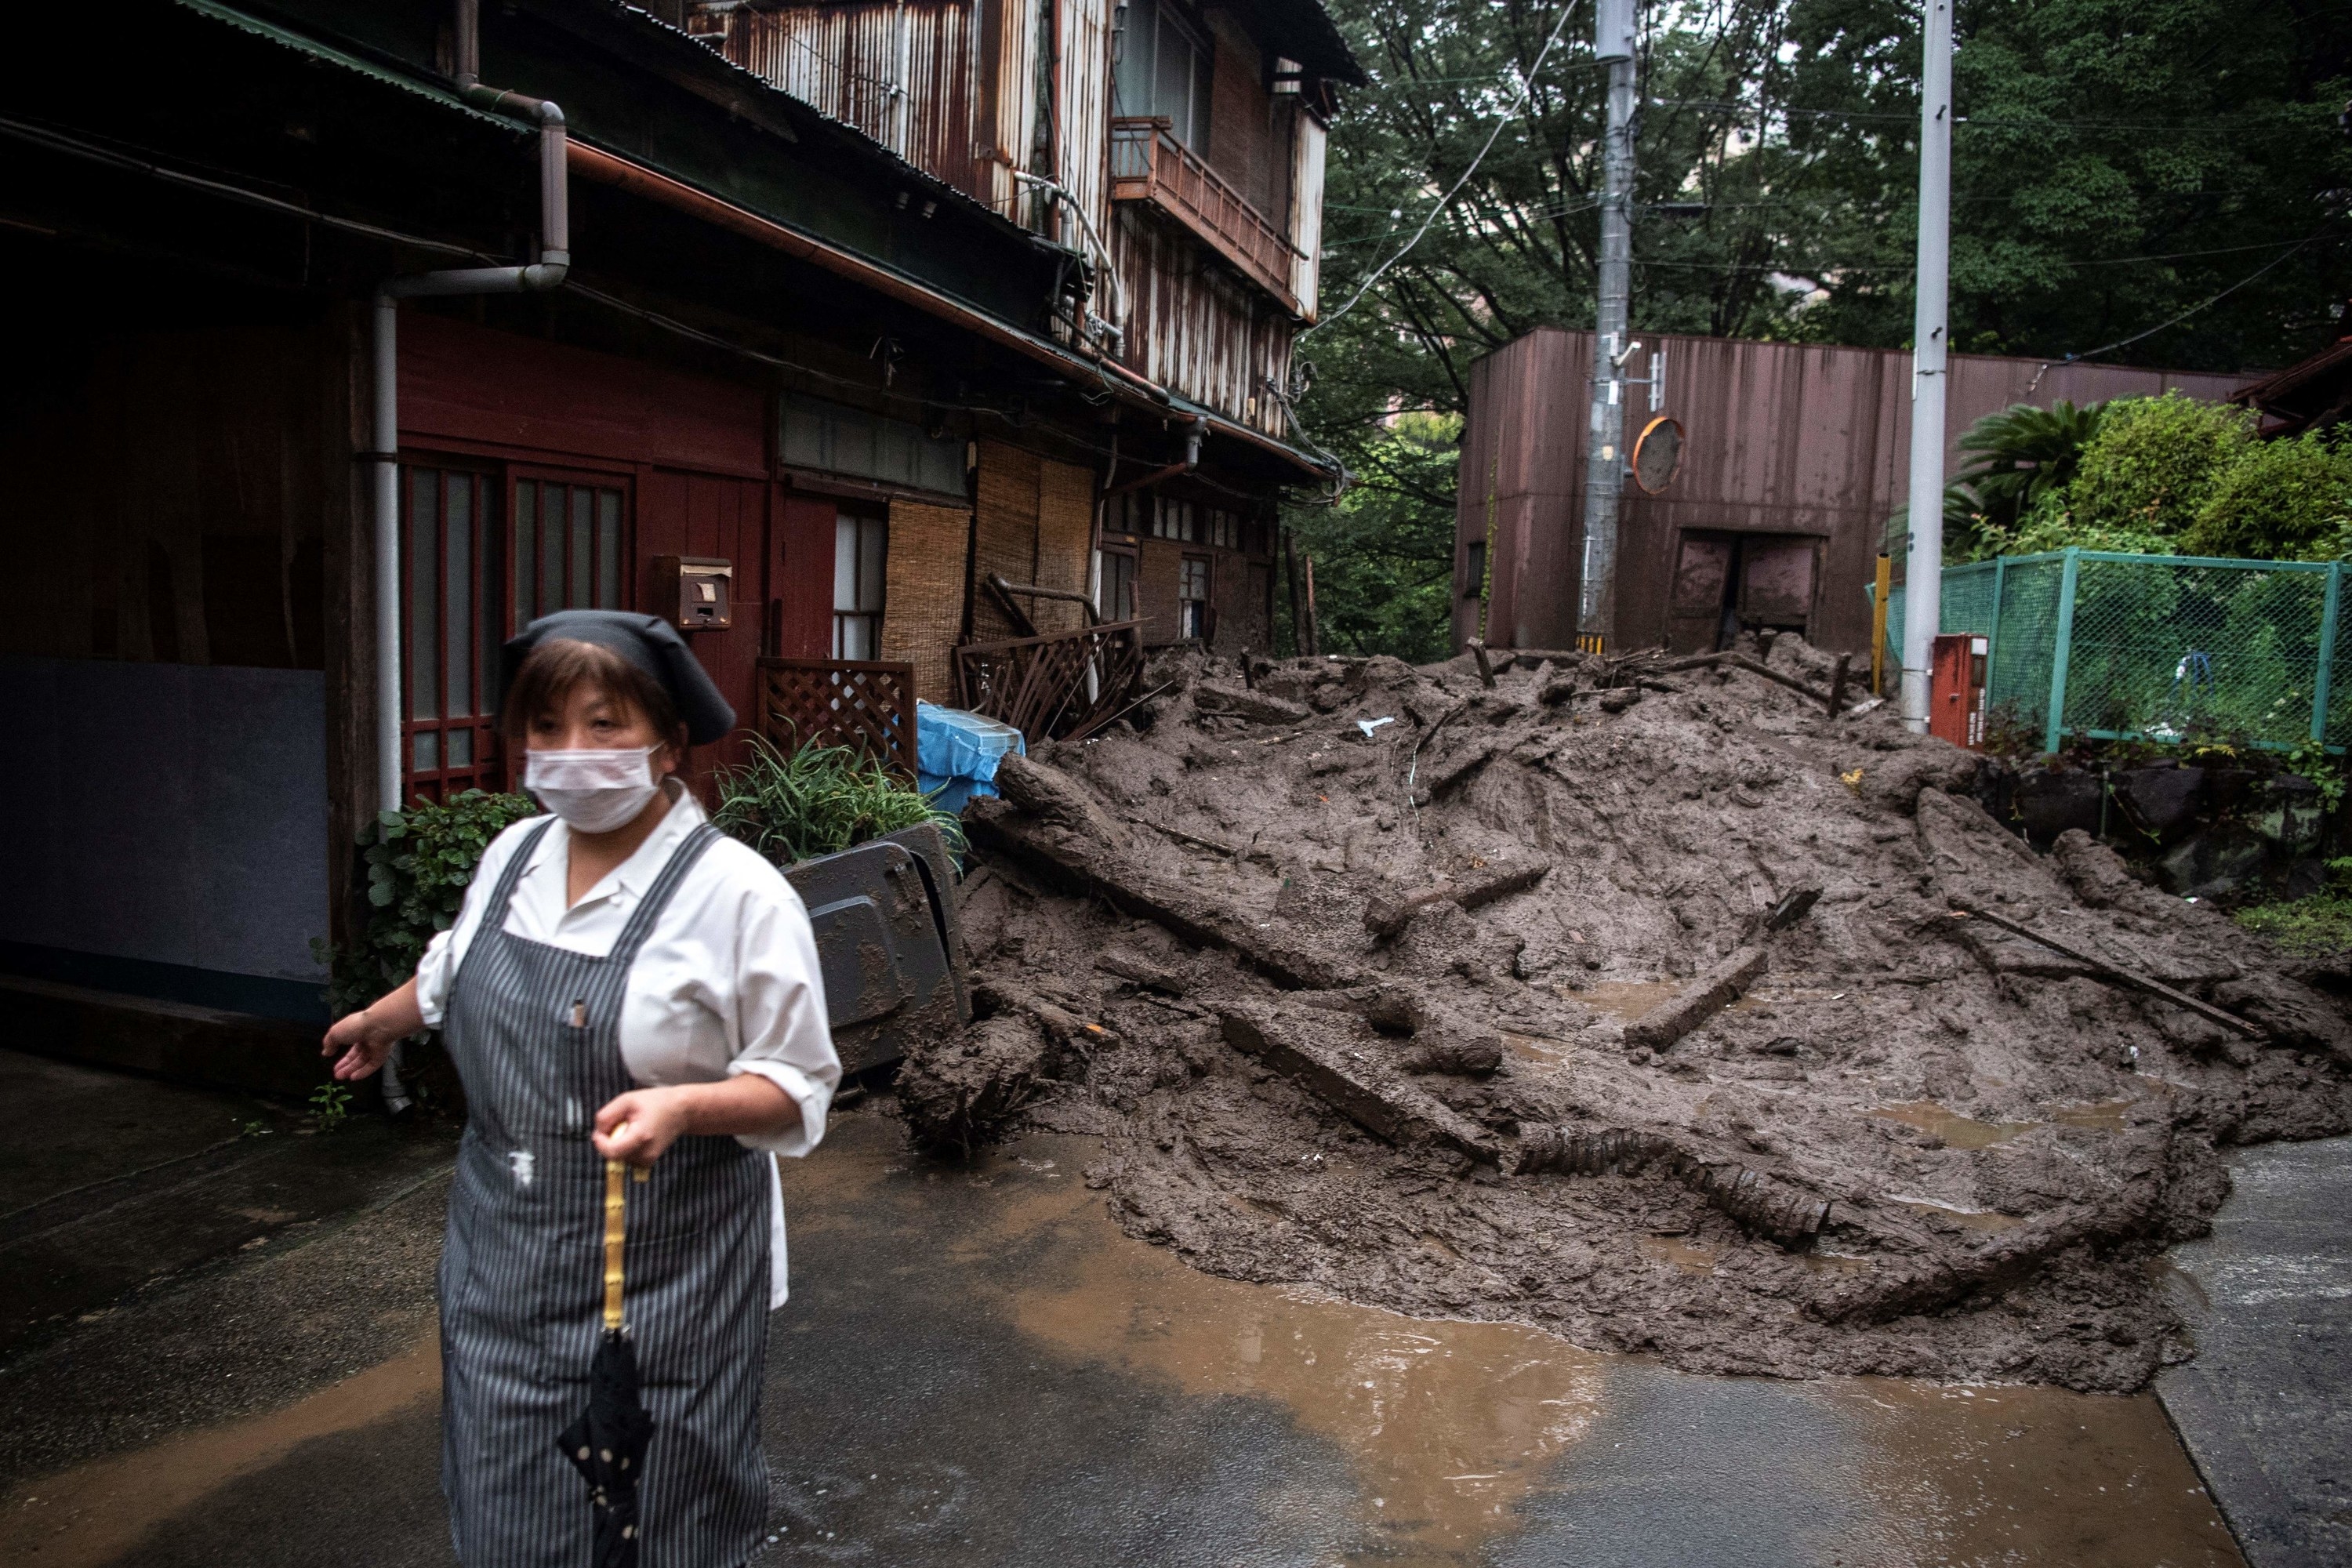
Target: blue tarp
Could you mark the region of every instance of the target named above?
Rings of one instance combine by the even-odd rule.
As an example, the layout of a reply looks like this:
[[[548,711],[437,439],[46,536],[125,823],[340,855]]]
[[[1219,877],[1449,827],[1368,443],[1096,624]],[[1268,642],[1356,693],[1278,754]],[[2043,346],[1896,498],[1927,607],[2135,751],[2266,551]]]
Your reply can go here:
[[[940,810],[959,814],[971,798],[997,795],[992,782],[1001,758],[1009,753],[1026,754],[1022,731],[1008,724],[971,712],[919,701],[917,713],[918,783],[926,795],[938,791],[933,803]]]

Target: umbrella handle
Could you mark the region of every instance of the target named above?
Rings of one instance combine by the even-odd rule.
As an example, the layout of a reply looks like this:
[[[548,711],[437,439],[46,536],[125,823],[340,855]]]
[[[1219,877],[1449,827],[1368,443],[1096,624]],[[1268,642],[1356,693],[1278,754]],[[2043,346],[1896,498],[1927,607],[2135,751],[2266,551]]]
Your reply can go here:
[[[604,1325],[608,1331],[619,1331],[623,1324],[623,1268],[625,1200],[625,1163],[608,1160],[606,1165],[605,1213]]]

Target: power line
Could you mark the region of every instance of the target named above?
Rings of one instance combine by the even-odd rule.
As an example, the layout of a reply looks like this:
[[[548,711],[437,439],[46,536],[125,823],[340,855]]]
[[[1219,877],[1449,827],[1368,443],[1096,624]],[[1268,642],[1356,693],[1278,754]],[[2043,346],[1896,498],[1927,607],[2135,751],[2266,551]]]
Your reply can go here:
[[[2192,308],[2147,331],[2090,351],[2065,355],[2058,363],[2069,363],[2097,357],[2139,342],[2192,317],[2251,283],[2292,258],[2311,241],[2307,239],[2253,272]]]
[[[1636,264],[1646,267],[1722,271],[1777,271],[1795,276],[1853,273],[1908,272],[1910,264],[1874,263],[1811,263],[1789,261],[1741,262],[1687,261],[1642,258]],[[2069,268],[2116,265],[2128,265],[2288,247],[2289,255],[2316,241],[2328,238],[2342,239],[2344,236],[2321,233],[2289,240],[2203,250],[2121,257],[2061,260],[2056,264]],[[2271,266],[2287,258],[2281,256]]]
[[[2318,105],[2290,105],[2268,116],[2242,112],[2203,121],[2122,121],[2035,119],[1995,119],[1955,115],[1953,125],[1979,129],[2061,130],[2173,130],[2216,133],[2241,133],[2248,122],[2268,118],[2285,124],[2304,115],[2326,112]],[[1703,109],[1746,114],[1759,111],[1772,115],[1889,122],[1907,125],[1916,123],[1917,114],[1887,113],[1859,110],[1830,109],[1717,100],[1652,99],[1644,107]]]
[[[1368,275],[1344,306],[1299,334],[1301,340],[1350,311],[1375,282],[1420,242],[1439,214],[1450,207],[1454,197],[1466,184],[1498,139],[1504,128],[1515,119],[1531,94],[1533,80],[1554,47],[1573,7],[1563,5],[1559,19],[1536,59],[1521,76],[1517,101],[1498,118],[1485,144],[1442,199],[1426,215],[1411,240]]]

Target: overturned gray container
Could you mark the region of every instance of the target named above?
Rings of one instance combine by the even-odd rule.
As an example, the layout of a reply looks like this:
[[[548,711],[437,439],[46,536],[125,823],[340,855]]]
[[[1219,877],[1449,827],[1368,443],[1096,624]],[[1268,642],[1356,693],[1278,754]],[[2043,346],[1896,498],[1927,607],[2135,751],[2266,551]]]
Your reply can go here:
[[[940,829],[926,824],[786,868],[785,874],[807,908],[816,942],[834,1040],[846,1075],[903,1058],[908,1042],[959,1027],[971,1020],[971,1007],[955,904],[954,863]]]

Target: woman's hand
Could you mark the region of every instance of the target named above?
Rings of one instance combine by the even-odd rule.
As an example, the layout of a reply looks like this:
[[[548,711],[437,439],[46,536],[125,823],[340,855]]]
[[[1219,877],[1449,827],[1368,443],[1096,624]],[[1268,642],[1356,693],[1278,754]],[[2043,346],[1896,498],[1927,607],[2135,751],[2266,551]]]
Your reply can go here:
[[[633,1090],[614,1098],[597,1112],[592,1141],[602,1157],[649,1168],[679,1137],[691,1131],[688,1100],[693,1086]]]
[[[761,1075],[746,1072],[719,1081],[633,1090],[615,1097],[597,1112],[592,1142],[604,1158],[650,1167],[681,1135],[773,1134],[797,1124],[800,1107],[780,1086]]]
[[[334,1079],[342,1081],[358,1080],[377,1072],[399,1040],[425,1027],[415,995],[415,978],[369,1007],[339,1019],[324,1036],[321,1056],[338,1057],[331,1072]]]

